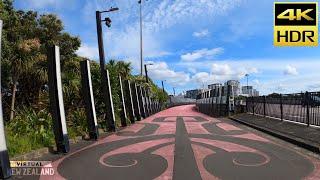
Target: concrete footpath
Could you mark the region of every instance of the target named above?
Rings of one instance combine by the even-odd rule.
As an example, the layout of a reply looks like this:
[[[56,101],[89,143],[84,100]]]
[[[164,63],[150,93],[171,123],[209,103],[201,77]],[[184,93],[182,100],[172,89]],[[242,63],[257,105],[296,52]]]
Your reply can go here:
[[[282,121],[277,119],[249,114],[243,113],[245,114],[240,114],[229,117],[231,119],[259,130],[294,144],[307,149],[316,153],[320,153],[320,128],[310,126],[310,127],[302,124],[298,124],[293,122],[287,121]]]

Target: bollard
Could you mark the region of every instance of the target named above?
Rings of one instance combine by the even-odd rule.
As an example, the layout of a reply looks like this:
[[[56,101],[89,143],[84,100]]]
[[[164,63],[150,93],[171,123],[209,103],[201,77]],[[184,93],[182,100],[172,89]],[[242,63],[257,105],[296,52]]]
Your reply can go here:
[[[116,131],[115,118],[114,108],[113,101],[111,86],[110,78],[108,69],[105,74],[106,74],[107,88],[107,98],[106,96],[107,104],[106,106],[107,110],[107,119],[108,131]]]
[[[133,124],[135,123],[135,115],[134,108],[133,97],[132,93],[130,80],[126,80],[125,83],[125,92],[127,101],[125,101],[126,103],[127,110],[130,122]]]
[[[263,96],[264,99],[263,104],[263,109],[264,117],[266,117],[266,96]]]
[[[121,76],[119,74],[119,78],[120,90],[119,94],[121,101],[121,113],[120,111],[121,117],[121,123],[122,127],[128,126],[127,125],[127,119],[126,108],[125,99],[123,91],[122,80]]]
[[[150,112],[148,99],[146,89],[147,88],[141,87],[142,89],[142,93],[144,105],[145,114],[146,118],[150,116]]]
[[[151,106],[149,97],[148,93],[148,89],[146,88],[144,88],[145,99],[145,103],[147,116],[151,116],[152,112],[151,114]]]
[[[282,100],[282,94],[280,94],[280,107],[281,119],[283,122],[283,100],[282,102],[283,98]]]
[[[255,108],[254,97],[253,96],[251,97],[252,101],[252,107],[253,115],[255,115]]]
[[[147,92],[148,101],[149,105],[149,115],[152,116],[150,115],[154,114],[153,100],[151,99],[150,94],[150,89],[148,88],[146,92]]]
[[[155,103],[155,113],[161,112],[160,111],[160,105],[159,100],[156,100]]]
[[[4,125],[3,117],[2,104],[2,96],[0,96],[0,177],[1,179],[5,179],[11,177],[12,173],[10,165],[9,157],[7,149],[5,136]],[[1,43],[2,33],[2,29],[3,23],[1,19],[0,21],[0,70],[1,68],[1,55],[2,51],[1,50],[2,45]],[[1,73],[0,75],[0,84],[1,82]],[[0,94],[1,92],[1,85],[0,87]]]
[[[145,91],[146,95],[146,99],[147,103],[146,102],[148,111],[148,116],[151,116],[152,114],[152,103],[151,99],[149,95],[149,91],[146,87]]]
[[[67,128],[66,124],[65,113],[63,102],[63,94],[62,89],[63,89],[61,81],[60,60],[60,53],[59,48],[58,46],[54,46],[50,48],[49,47],[47,56],[48,62],[48,73],[49,85],[50,107],[50,112],[51,112],[54,123],[53,122],[54,127],[55,141],[56,141],[57,151],[65,153],[69,152],[70,149],[69,144],[69,140],[67,132]]]
[[[143,95],[142,88],[141,86],[137,86],[138,97],[140,109],[140,113],[142,118],[146,118],[145,107],[144,99]]]
[[[136,84],[137,83],[132,83],[134,84],[131,84],[133,91],[133,96],[134,108],[134,112],[136,116],[138,122],[139,121],[141,120],[141,118],[140,104],[139,99],[138,88]]]
[[[248,105],[249,99],[247,96],[245,101],[246,103],[246,112],[249,113],[248,109]]]
[[[226,113],[228,117],[231,115],[231,108],[230,99],[232,88],[232,86],[230,85],[227,86],[226,102],[227,112]]]
[[[85,60],[80,62],[81,69],[82,87],[82,93],[84,97],[86,113],[88,126],[89,133],[90,139],[92,139],[97,140],[99,135],[98,126],[96,115],[94,99],[93,94],[92,82],[91,77],[90,64],[89,60]]]

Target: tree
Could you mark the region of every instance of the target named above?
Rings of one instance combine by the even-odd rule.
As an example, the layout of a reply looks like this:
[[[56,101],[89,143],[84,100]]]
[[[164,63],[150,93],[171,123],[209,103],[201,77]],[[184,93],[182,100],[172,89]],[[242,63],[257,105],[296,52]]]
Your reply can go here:
[[[39,17],[37,12],[31,11],[24,12],[20,10],[16,11],[12,5],[12,1],[8,0],[0,1],[0,6],[3,11],[0,11],[0,18],[4,20],[3,37],[3,57],[2,61],[4,69],[2,74],[4,86],[2,86],[7,88],[11,87],[10,120],[14,119],[14,114],[16,107],[16,99],[19,99],[19,104],[30,105],[39,105],[41,93],[47,81],[47,64],[46,53],[49,46],[56,45],[60,46],[63,50],[61,53],[62,71],[66,72],[66,76],[80,80],[80,72],[79,68],[75,68],[71,64],[79,65],[79,59],[75,60],[77,56],[75,53],[81,44],[79,37],[74,37],[63,31],[63,25],[61,20],[56,15],[50,14],[42,15]],[[69,82],[75,82],[70,80]],[[67,89],[72,89],[71,87]]]
[[[36,21],[37,13],[29,11],[28,12],[18,11],[9,11],[8,15],[13,17],[7,20],[7,26],[4,27],[5,31],[5,36],[7,40],[6,45],[4,48],[6,52],[4,58],[10,63],[11,69],[10,71],[12,88],[11,95],[10,120],[12,120],[14,116],[16,96],[17,89],[18,83],[19,78],[32,67],[32,61],[37,58],[39,54],[40,44],[39,40],[31,30],[36,28]]]

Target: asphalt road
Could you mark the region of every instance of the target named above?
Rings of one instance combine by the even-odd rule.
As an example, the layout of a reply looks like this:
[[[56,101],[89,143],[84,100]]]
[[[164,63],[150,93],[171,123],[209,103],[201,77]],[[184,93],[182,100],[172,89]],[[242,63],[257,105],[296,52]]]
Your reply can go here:
[[[212,179],[243,179],[247,180],[276,179],[320,179],[320,161],[316,156],[312,156],[288,143],[275,139],[229,120],[212,118],[195,111],[192,105],[170,108],[137,123],[117,133],[101,139],[97,142],[73,152],[53,162],[55,176],[41,176],[40,179],[93,179],[97,180],[102,179],[120,180],[167,179],[183,180]]]

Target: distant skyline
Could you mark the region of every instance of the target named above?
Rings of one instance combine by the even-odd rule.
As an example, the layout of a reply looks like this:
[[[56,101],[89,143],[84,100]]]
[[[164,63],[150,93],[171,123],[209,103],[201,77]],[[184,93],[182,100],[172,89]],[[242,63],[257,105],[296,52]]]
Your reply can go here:
[[[149,75],[161,87],[161,80],[166,80],[165,84],[167,92],[172,93],[172,87],[175,87],[177,94],[190,89],[200,88],[209,84],[218,82],[223,83],[230,79],[239,80],[242,85],[246,85],[245,74],[249,74],[249,85],[253,85],[261,94],[268,94],[273,92],[282,93],[288,93],[306,91],[320,91],[320,54],[319,47],[310,48],[306,47],[273,47],[273,0],[225,0],[221,1],[205,0],[150,0],[145,3],[143,11],[144,17],[144,59],[155,64],[149,67]],[[95,11],[108,9],[112,6],[121,8],[119,12],[109,14],[113,22],[110,29],[104,28],[105,49],[108,59],[119,59],[132,62],[135,74],[139,74],[139,27],[138,0],[16,0],[14,6],[19,9],[40,11],[38,13],[53,13],[58,15],[64,22],[65,31],[80,37],[82,41],[82,45],[78,52],[79,55],[98,60],[98,54],[95,20]]]

